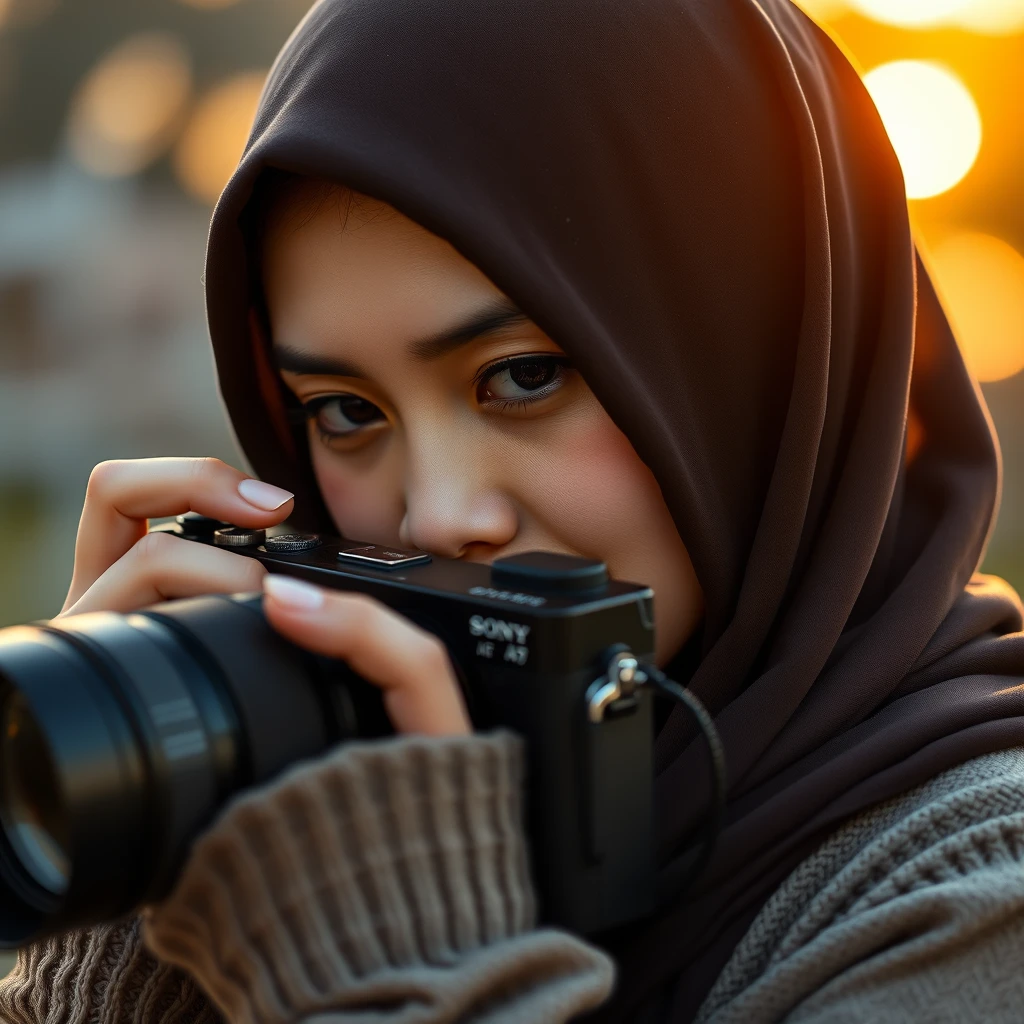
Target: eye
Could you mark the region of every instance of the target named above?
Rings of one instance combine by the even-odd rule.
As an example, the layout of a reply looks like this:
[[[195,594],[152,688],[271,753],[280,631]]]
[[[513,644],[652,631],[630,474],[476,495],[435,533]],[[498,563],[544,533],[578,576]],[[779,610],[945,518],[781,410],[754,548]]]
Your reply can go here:
[[[558,355],[530,355],[507,359],[487,367],[478,375],[478,399],[481,403],[502,408],[524,405],[551,395],[562,387],[569,373],[569,361],[567,357]]]
[[[358,396],[347,394],[336,394],[314,398],[304,403],[307,416],[313,420],[322,437],[329,439],[354,435],[370,425],[386,421],[383,412],[374,404]]]

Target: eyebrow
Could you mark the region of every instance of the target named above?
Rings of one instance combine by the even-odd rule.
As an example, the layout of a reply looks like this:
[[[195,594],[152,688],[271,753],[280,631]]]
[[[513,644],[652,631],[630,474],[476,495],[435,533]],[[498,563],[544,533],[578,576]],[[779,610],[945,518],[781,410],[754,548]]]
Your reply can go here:
[[[459,322],[435,334],[412,342],[407,348],[411,356],[419,361],[430,361],[441,357],[470,342],[496,333],[508,327],[529,323],[529,318],[508,297],[502,297],[481,307]],[[278,369],[299,375],[340,376],[366,379],[368,375],[355,363],[341,358],[304,352],[285,345],[274,344],[273,351]]]

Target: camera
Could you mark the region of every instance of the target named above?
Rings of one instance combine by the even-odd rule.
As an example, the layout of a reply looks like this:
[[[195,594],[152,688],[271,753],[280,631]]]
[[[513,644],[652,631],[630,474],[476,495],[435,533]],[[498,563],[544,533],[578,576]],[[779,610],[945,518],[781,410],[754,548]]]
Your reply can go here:
[[[266,623],[259,595],[214,595],[162,603],[135,613],[94,612],[0,630],[0,947],[10,948],[46,934],[109,920],[168,895],[192,842],[231,795],[347,739],[381,737],[391,732],[378,689],[339,662],[289,644]],[[600,561],[542,552],[513,555],[481,566],[428,554],[308,534],[246,529],[191,513],[154,528],[187,543],[215,544],[257,559],[267,568],[325,586],[369,594],[436,635],[446,644],[476,729],[507,727],[525,739],[527,831],[543,919],[585,935],[633,920],[654,910],[652,698],[638,667],[654,650],[653,593],[648,587],[612,580]]]

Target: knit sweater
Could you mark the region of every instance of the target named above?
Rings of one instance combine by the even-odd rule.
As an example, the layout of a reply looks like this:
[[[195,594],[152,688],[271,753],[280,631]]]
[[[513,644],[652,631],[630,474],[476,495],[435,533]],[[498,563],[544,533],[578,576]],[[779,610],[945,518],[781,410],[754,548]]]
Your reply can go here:
[[[344,744],[323,758],[295,766],[269,784],[240,793],[195,844],[170,898],[127,920],[42,941],[27,948],[0,989],[0,1021],[9,1024],[187,1024],[227,1019],[232,1024],[350,1021],[366,1024],[447,1024],[471,1019],[486,1024],[566,1021],[603,1001],[612,988],[613,966],[604,954],[564,931],[538,927],[522,823],[522,742],[508,733],[452,738],[398,737],[385,741]]]
[[[570,934],[537,926],[520,822],[521,749],[509,735],[436,740],[405,737],[372,744],[350,744],[235,799],[196,843],[172,896],[140,917],[36,943],[21,952],[16,969],[0,987],[0,1021],[9,1024],[180,1024],[206,1021],[413,1024],[465,1021],[507,1024],[567,1021],[600,1003],[611,989],[612,965],[602,953]],[[698,1013],[699,1024],[738,1022],[1011,1022],[1024,1016],[1024,748],[977,758],[849,821],[793,872],[762,909]]]
[[[917,788],[854,818],[836,832],[782,883],[754,920],[699,1011],[695,1024],[754,1024],[782,1020],[796,1024],[901,1024],[905,1022],[1003,1024],[1024,1020],[1024,747],[983,756],[943,773]]]

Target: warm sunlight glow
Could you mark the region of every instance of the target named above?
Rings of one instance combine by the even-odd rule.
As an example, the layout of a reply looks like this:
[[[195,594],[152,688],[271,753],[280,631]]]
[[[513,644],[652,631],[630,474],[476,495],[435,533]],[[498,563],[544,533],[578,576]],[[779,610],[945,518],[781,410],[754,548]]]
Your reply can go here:
[[[953,25],[977,32],[995,35],[1009,35],[1024,31],[1024,0],[973,0],[952,19]]]
[[[1024,0],[848,0],[848,4],[857,12],[880,23],[904,28],[927,29],[942,27],[959,28],[986,34],[1005,35],[1024,31]],[[819,16],[810,9],[819,6],[828,9],[839,4],[840,0],[796,0],[800,5],[820,21],[837,16],[830,11]]]
[[[12,0],[0,0],[0,28],[2,28],[11,10],[12,4]]]
[[[72,101],[68,131],[70,148],[76,160],[91,173],[107,177],[119,177],[136,173],[146,167],[166,149],[178,128],[191,91],[191,75],[187,53],[178,38],[165,33],[143,33],[130,38],[110,51],[82,81]]]
[[[233,172],[244,147],[251,126],[266,73],[262,71],[236,75],[214,88],[202,98],[175,151],[174,165],[182,184],[194,196],[212,205]]]
[[[933,63],[921,61],[898,61],[879,66],[864,76],[864,81],[878,109],[903,169],[908,197],[914,199],[928,198],[948,191],[964,178],[975,162],[981,145],[982,129],[978,108],[966,86],[949,70]]]
[[[852,6],[865,16],[881,23],[903,27],[911,27],[918,28],[935,26],[949,21],[951,17],[958,14],[970,4],[972,0],[851,0]]]
[[[815,21],[823,23],[840,17],[849,11],[849,3],[845,0],[795,0],[796,4]]]
[[[1024,369],[1024,258],[1013,247],[996,237],[979,233],[962,233],[950,237],[932,252],[932,262],[936,283],[956,332],[967,364],[980,381],[996,381],[1012,376]]]

